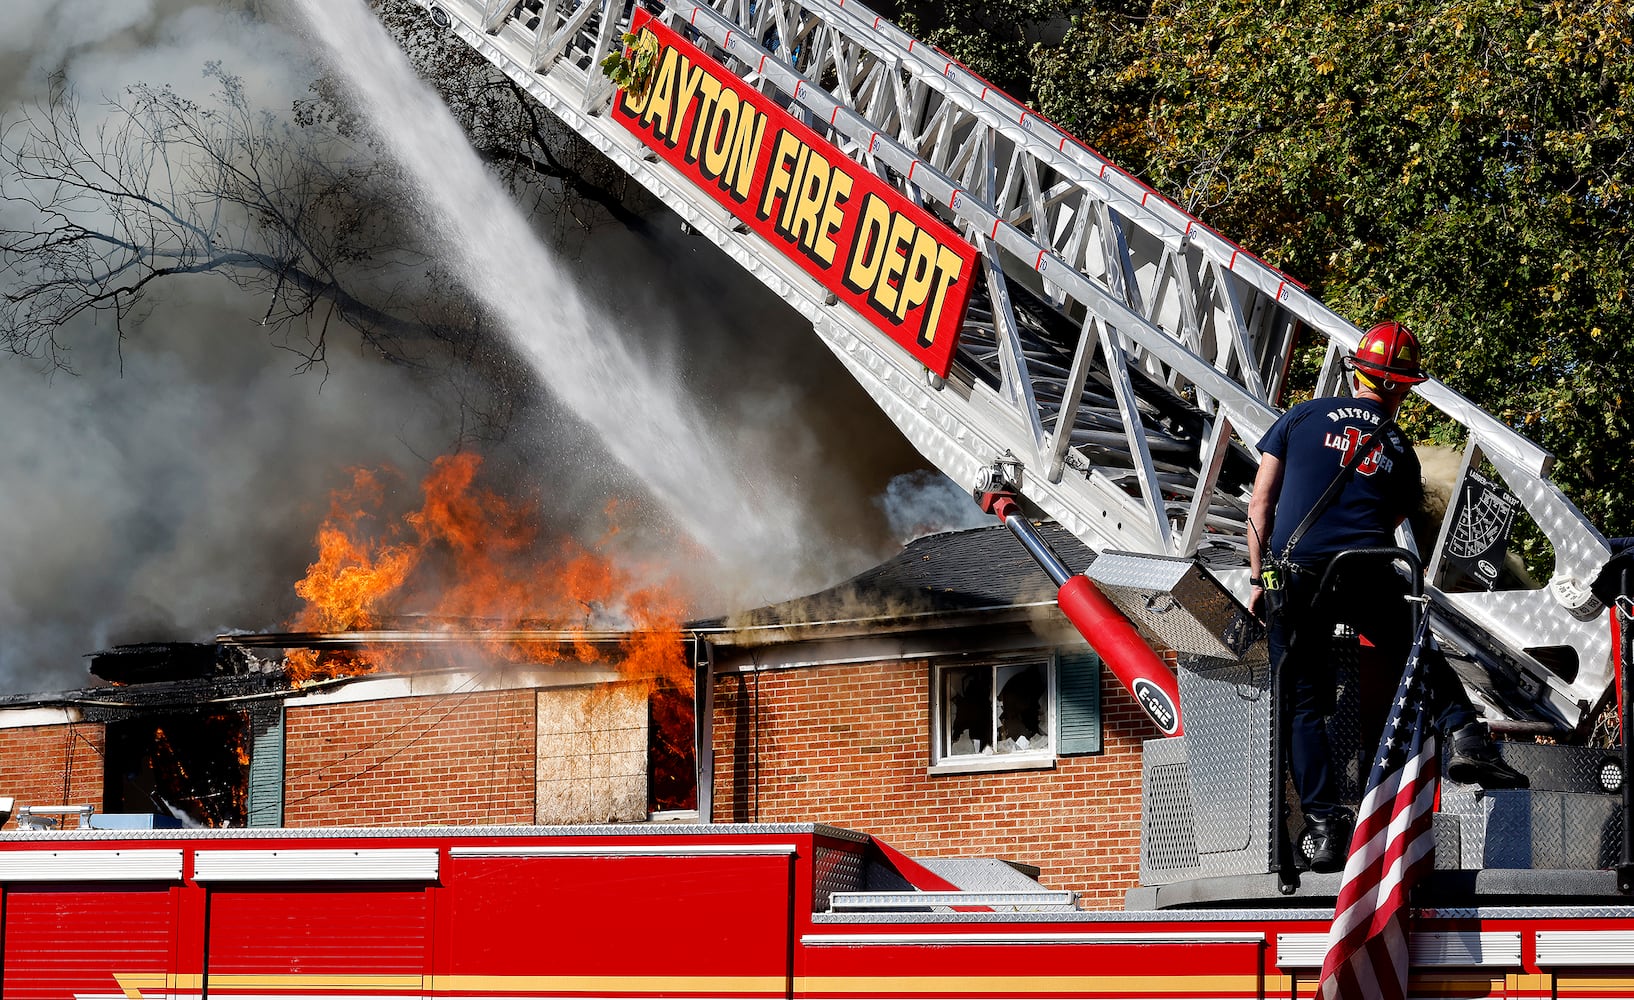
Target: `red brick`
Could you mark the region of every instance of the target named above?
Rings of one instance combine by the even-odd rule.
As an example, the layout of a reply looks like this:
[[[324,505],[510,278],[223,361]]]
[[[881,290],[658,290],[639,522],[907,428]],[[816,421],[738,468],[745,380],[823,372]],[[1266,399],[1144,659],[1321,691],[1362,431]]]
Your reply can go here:
[[[290,707],[286,715],[285,824],[289,826],[354,826],[528,824],[535,820],[535,691],[518,690]]]
[[[911,662],[842,665],[741,675],[718,683],[713,722],[715,782],[713,820],[775,822],[822,821],[874,834],[912,856],[996,856],[1038,866],[1045,885],[1079,892],[1086,908],[1117,908],[1138,876],[1141,744],[1156,734],[1125,692],[1110,685],[1103,689],[1103,753],[1058,758],[1055,769],[938,776],[928,774],[930,665]],[[754,737],[752,747],[738,748],[739,733]],[[759,705],[759,718],[739,720]]]
[[[0,729],[0,793],[13,797],[17,804],[37,806],[91,805],[101,810],[104,800],[104,777],[105,731],[101,722]],[[4,825],[6,829],[15,829],[13,818]]]

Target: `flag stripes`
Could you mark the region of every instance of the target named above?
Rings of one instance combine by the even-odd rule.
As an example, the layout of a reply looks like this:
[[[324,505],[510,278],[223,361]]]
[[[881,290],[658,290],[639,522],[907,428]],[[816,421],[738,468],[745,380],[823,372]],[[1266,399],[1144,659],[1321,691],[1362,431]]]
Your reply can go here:
[[[1391,717],[1383,733],[1361,806],[1340,888],[1322,972],[1320,994],[1327,1000],[1406,1000],[1408,974],[1407,905],[1411,886],[1434,865],[1433,810],[1439,770],[1436,742],[1427,717],[1427,694],[1422,652],[1426,631],[1422,626],[1397,692]]]

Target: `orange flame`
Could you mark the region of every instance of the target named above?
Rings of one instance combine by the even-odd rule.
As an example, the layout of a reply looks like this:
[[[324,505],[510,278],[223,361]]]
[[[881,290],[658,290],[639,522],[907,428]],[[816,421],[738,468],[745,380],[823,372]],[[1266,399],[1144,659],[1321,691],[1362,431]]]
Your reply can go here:
[[[384,504],[385,488],[376,472],[356,469],[351,490],[336,492],[331,498],[331,511],[317,534],[318,557],[293,589],[307,603],[290,626],[298,631],[335,632],[371,629],[379,625],[381,606],[402,587],[421,555],[414,544],[374,537],[373,529],[380,525],[376,511]],[[328,676],[371,672],[383,665],[376,650],[362,650],[320,655],[316,650],[294,650],[286,659],[292,678],[300,682]]]
[[[422,484],[421,507],[395,520],[383,512],[389,492],[381,472],[356,470],[350,490],[337,491],[317,537],[318,557],[294,588],[307,604],[290,625],[298,631],[333,632],[377,629],[393,615],[414,611],[464,620],[480,619],[483,627],[513,629],[529,624],[579,634],[570,652],[580,660],[603,660],[608,653],[585,640],[584,632],[596,626],[628,632],[617,657],[620,674],[649,688],[664,686],[691,693],[691,672],[681,644],[682,600],[664,583],[639,585],[634,575],[603,554],[570,539],[542,544],[538,513],[531,507],[514,503],[476,484],[481,458],[467,453],[437,459]],[[296,682],[375,671],[387,665],[386,650],[361,646],[348,651],[291,650],[286,662]],[[547,663],[565,654],[557,641],[493,644],[489,650],[505,663]],[[602,548],[617,532],[614,510],[610,505]]]

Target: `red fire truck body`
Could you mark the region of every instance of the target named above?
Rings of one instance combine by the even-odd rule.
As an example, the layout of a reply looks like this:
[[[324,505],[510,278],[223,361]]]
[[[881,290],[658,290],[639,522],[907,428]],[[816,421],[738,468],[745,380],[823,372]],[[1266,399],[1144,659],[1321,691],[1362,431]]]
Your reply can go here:
[[[1026,910],[1020,897],[955,891],[927,869],[867,836],[822,825],[289,831],[77,831],[7,834],[0,855],[4,913],[4,1000],[332,1000],[675,997],[715,1000],[928,1000],[934,998],[1230,998],[1311,996],[1331,911],[1313,907],[1099,912]],[[1535,905],[1424,912],[1413,933],[1414,997],[1634,997],[1634,908],[1608,899],[1597,905]]]

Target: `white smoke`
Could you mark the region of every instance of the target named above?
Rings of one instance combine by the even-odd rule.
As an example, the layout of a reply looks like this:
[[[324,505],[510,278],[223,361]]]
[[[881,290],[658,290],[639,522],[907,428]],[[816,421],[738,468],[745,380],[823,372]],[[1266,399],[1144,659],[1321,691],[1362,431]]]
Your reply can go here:
[[[969,492],[961,489],[945,476],[932,470],[920,470],[902,474],[892,479],[875,503],[883,513],[893,537],[903,543],[933,533],[979,527],[998,523],[992,516],[983,513]]]
[[[276,628],[296,606],[290,584],[302,574],[328,490],[342,483],[347,466],[391,463],[414,470],[452,440],[453,412],[393,369],[336,346],[328,379],[294,375],[295,357],[272,347],[258,321],[264,308],[218,278],[173,280],[151,299],[152,311],[129,321],[122,344],[109,323],[83,318],[59,332],[77,374],[47,373],[37,360],[0,353],[0,510],[0,691],[63,689],[88,684],[82,654],[122,641],[205,639],[233,627]],[[53,71],[82,96],[81,121],[91,134],[106,121],[105,101],[134,84],[171,85],[181,94],[203,100],[216,85],[203,71],[213,61],[242,74],[256,106],[284,110],[306,93],[313,71],[295,36],[230,7],[173,0],[153,3],[22,0],[9,6],[0,48],[0,113],[8,123],[43,99]],[[9,228],[41,225],[13,204],[2,209]]]
[[[110,42],[118,43],[155,22],[155,4],[149,0],[129,0],[114,4],[100,3],[95,0],[10,0],[6,14],[7,30],[0,35],[0,87],[15,88],[21,83],[24,87],[67,65],[75,53],[102,52]]]
[[[59,690],[87,684],[82,654],[120,642],[207,639],[221,630],[281,628],[297,606],[291,586],[312,556],[311,541],[331,489],[346,483],[348,467],[393,465],[413,479],[458,437],[456,406],[335,337],[327,377],[295,374],[296,358],[273,347],[258,324],[266,304],[217,279],[173,281],[151,298],[152,312],[128,321],[122,342],[108,323],[83,322],[60,332],[77,373],[48,375],[35,360],[0,354],[0,597],[0,691]],[[672,370],[700,402],[722,459],[678,467],[672,478],[696,477],[701,498],[682,518],[759,518],[761,504],[779,507],[784,538],[750,572],[680,555],[725,604],[699,611],[779,599],[840,579],[888,552],[904,529],[869,499],[919,460],[795,315],[712,248],[682,234],[670,219],[653,239],[605,225],[583,239],[573,266],[588,299],[622,328],[646,331],[639,363]],[[286,117],[316,73],[309,45],[286,27],[259,18],[252,0],[11,0],[0,37],[0,114],[7,123],[44,96],[55,71],[82,97],[82,120],[90,131],[99,125],[101,98],[141,82],[206,102],[217,83],[203,71],[211,63],[242,79],[254,106]],[[534,411],[491,460],[560,502],[598,517],[609,496],[645,497],[644,488],[606,454],[594,427],[553,412],[547,420]],[[659,512],[621,537],[632,547],[696,553],[674,537],[676,520]],[[740,484],[731,494],[708,488],[716,481]]]

